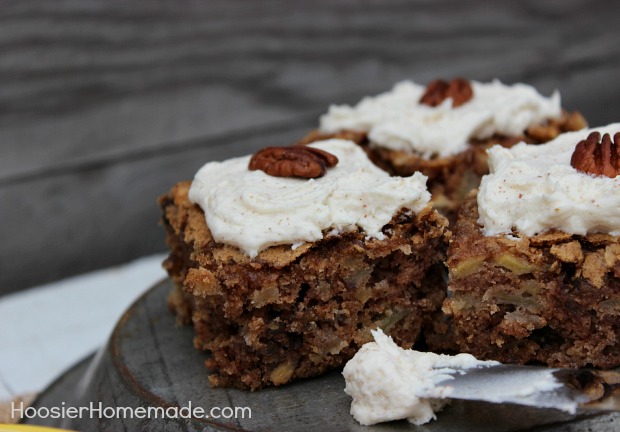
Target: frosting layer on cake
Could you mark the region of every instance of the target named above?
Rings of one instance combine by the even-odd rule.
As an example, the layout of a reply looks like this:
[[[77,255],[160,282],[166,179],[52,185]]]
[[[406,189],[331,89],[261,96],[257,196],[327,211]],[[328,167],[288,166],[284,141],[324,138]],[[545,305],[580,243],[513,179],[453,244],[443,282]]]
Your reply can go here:
[[[507,136],[521,135],[530,126],[561,115],[560,95],[556,90],[551,97],[544,97],[531,86],[524,84],[506,85],[497,80],[487,83],[471,81],[473,96],[468,102],[453,108],[450,97],[435,108],[418,102],[427,88],[409,81],[396,84],[392,90],[372,97],[365,97],[356,106],[332,105],[320,121],[320,132],[333,133],[344,129],[368,133],[371,145],[396,150],[414,152],[426,158],[450,156],[465,151],[472,139],[486,139],[496,134]]]
[[[221,162],[209,162],[197,172],[189,192],[189,199],[203,209],[208,227],[216,241],[235,246],[252,257],[270,246],[285,244],[297,245],[322,239],[326,235],[336,235],[344,231],[361,229],[370,238],[383,239],[382,229],[402,207],[418,213],[429,203],[430,195],[426,187],[427,177],[419,173],[407,178],[390,176],[372,163],[361,148],[352,142],[338,139],[330,139],[309,145],[333,153],[340,160],[336,166],[328,169],[323,177],[308,180],[304,179],[273,177],[260,170],[248,171],[249,156],[236,158]]]
[[[620,176],[614,178],[590,175],[579,171],[571,166],[570,160],[578,142],[585,139],[592,131],[613,135],[620,130],[620,122],[607,126],[563,134],[544,145],[529,145],[522,143],[508,149],[496,145],[488,151],[490,174],[483,177],[478,194],[479,220],[486,235],[510,234],[514,228],[520,233],[530,236],[553,229],[572,234],[606,233],[616,236],[620,235]]]

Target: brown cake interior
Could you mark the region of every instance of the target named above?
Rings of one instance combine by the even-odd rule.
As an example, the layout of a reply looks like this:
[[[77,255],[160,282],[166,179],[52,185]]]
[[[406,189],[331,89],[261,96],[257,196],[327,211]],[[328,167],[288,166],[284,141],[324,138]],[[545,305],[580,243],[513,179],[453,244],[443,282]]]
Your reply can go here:
[[[608,368],[620,365],[619,337],[620,333],[620,238],[604,234],[572,235],[555,231],[531,237],[515,234],[519,241],[502,236],[484,236],[477,222],[478,216],[475,194],[471,194],[462,208],[448,253],[449,280],[449,293],[443,309],[454,321],[455,341],[460,349],[482,359],[493,359],[508,363],[539,363],[559,367],[579,367],[590,366]]]

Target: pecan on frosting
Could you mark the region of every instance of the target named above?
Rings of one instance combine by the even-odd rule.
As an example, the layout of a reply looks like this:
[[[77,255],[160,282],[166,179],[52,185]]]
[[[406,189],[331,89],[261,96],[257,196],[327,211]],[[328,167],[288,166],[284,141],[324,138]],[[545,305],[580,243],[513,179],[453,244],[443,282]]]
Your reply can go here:
[[[427,85],[425,92],[420,99],[419,103],[428,105],[434,107],[442,103],[445,99],[450,98],[452,99],[452,106],[457,107],[469,101],[473,95],[473,91],[470,82],[462,78],[454,78],[449,82],[439,79],[433,81]]]
[[[577,170],[582,172],[599,176],[601,175],[614,178],[620,174],[620,132],[614,134],[613,143],[609,134],[604,134],[601,141],[601,134],[598,132],[593,132],[588,135],[587,139],[580,141],[577,145],[571,157],[571,166]]]
[[[330,153],[316,148],[304,146],[291,146],[289,147],[267,147],[254,154],[251,158],[249,164],[249,170],[261,170],[269,175],[277,177],[287,177],[316,178],[324,176],[327,168],[335,166],[338,162],[338,158]]]

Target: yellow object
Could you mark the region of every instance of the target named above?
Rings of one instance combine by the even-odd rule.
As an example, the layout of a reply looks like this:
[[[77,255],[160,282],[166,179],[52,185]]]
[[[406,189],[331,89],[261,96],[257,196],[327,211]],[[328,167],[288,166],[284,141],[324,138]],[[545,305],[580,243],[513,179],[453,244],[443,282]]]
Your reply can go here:
[[[0,424],[0,432],[52,432],[67,431],[69,430],[49,427],[39,426],[22,425],[4,424]]]

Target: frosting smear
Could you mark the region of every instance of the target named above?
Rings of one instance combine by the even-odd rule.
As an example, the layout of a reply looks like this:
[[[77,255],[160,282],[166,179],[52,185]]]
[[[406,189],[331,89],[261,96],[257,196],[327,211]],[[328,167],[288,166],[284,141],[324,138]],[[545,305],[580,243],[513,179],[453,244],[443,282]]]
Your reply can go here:
[[[469,354],[459,354],[455,356],[443,355],[402,349],[394,343],[392,339],[380,330],[371,331],[375,341],[364,345],[346,365],[343,371],[346,383],[345,392],[353,398],[351,405],[351,414],[361,425],[369,425],[393,420],[404,419],[417,425],[424,424],[436,418],[435,412],[441,410],[446,404],[451,391],[450,386],[440,386],[439,383],[450,380],[455,373],[466,369],[499,364],[494,361],[480,361]]]

